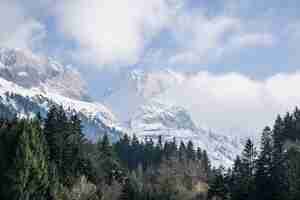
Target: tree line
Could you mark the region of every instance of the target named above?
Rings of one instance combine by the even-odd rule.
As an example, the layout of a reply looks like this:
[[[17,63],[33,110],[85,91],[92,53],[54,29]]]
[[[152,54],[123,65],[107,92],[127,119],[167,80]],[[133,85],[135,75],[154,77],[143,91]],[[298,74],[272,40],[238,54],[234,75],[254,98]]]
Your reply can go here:
[[[293,113],[287,113],[283,118],[279,115],[276,119],[273,127],[265,127],[261,135],[260,149],[256,148],[252,141],[248,139],[243,150],[242,155],[236,158],[232,169],[222,169],[217,170],[210,184],[209,194],[208,195],[210,199],[233,200],[291,200],[295,200],[300,199],[300,153],[299,148],[300,146],[298,142],[300,138],[300,112],[297,107]]]
[[[297,107],[293,113],[287,113],[284,117],[278,116],[273,127],[265,127],[261,135],[261,143],[258,148],[248,139],[241,155],[236,158],[232,167],[228,169],[222,167],[215,169],[211,165],[206,151],[195,147],[192,141],[185,143],[177,140],[166,141],[160,136],[154,140],[150,138],[141,140],[134,136],[124,135],[116,143],[110,143],[107,133],[96,142],[87,140],[82,131],[81,119],[76,112],[66,113],[62,106],[52,106],[44,119],[38,114],[32,119],[1,118],[0,126],[0,199],[27,200],[160,200],[275,200],[295,200],[300,199],[300,112]]]
[[[27,200],[69,200],[73,199],[84,200],[131,200],[186,199],[204,199],[208,180],[213,175],[206,151],[199,148],[196,149],[191,141],[186,144],[182,142],[177,142],[175,138],[171,141],[165,141],[160,137],[154,142],[151,138],[141,141],[135,136],[124,135],[118,142],[112,144],[106,134],[95,143],[88,140],[84,137],[80,118],[76,112],[67,115],[62,106],[52,106],[44,120],[38,113],[34,119],[0,119],[0,199]]]

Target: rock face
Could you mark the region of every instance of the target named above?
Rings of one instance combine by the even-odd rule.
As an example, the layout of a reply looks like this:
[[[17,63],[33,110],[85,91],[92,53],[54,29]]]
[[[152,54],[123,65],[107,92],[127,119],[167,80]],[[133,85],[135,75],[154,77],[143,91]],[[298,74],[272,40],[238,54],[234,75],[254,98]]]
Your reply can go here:
[[[0,48],[0,113],[5,117],[10,117],[14,116],[23,117],[31,117],[39,111],[44,116],[51,105],[62,105],[70,115],[73,111],[79,114],[83,123],[84,132],[90,140],[95,140],[106,132],[112,140],[117,140],[123,133],[135,134],[141,139],[152,137],[155,140],[161,135],[164,140],[171,140],[175,137],[178,141],[182,140],[186,142],[192,140],[196,146],[206,150],[212,161],[212,165],[230,165],[235,157],[241,150],[241,143],[239,139],[233,138],[198,126],[193,119],[190,113],[184,107],[166,99],[160,97],[171,89],[178,86],[184,82],[190,75],[167,70],[150,71],[134,70],[130,71],[123,76],[118,85],[113,85],[103,96],[102,100],[103,104],[91,101],[85,89],[86,84],[82,79],[78,71],[70,66],[65,66],[54,60],[54,59],[38,56],[24,50],[14,49]]]
[[[68,66],[66,67],[61,64],[53,59],[44,57],[40,57],[24,50],[14,49],[0,48],[0,77],[6,80],[28,89],[34,88],[38,88],[42,91],[46,91],[55,93],[60,94],[67,97],[76,99],[83,100],[87,98],[86,90],[84,81],[81,78],[79,72],[72,68]]]

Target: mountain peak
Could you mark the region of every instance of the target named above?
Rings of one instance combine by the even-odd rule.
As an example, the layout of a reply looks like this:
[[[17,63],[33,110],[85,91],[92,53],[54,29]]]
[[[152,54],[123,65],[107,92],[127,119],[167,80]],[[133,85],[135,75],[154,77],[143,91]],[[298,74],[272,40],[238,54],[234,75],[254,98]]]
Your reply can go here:
[[[230,165],[235,155],[239,152],[240,148],[239,143],[226,136],[217,134],[211,131],[207,131],[197,125],[194,121],[190,112],[177,102],[167,98],[163,98],[170,90],[178,88],[189,78],[188,74],[169,69],[148,71],[139,69],[127,72],[125,77],[122,73],[122,78],[115,87],[111,87],[103,98],[104,103],[109,109],[100,103],[87,101],[85,89],[85,83],[82,79],[80,74],[76,69],[71,66],[65,66],[54,59],[36,55],[25,50],[15,49],[0,48],[0,109],[9,110],[19,116],[30,116],[37,112],[46,113],[46,110],[52,105],[61,105],[68,110],[73,110],[80,114],[84,127],[85,132],[89,138],[94,139],[105,133],[109,133],[112,138],[118,138],[122,133],[136,134],[138,138],[143,139],[150,137],[154,139],[160,135],[166,140],[170,140],[175,137],[178,141],[182,141],[186,142],[192,140],[196,146],[206,150],[212,159],[213,164],[218,165],[222,164]]]
[[[65,66],[55,59],[37,55],[27,50],[19,49],[0,48],[0,77],[1,77],[16,84],[28,89],[33,88],[39,88],[44,91],[49,92],[58,93],[64,96],[73,98],[78,99],[87,99],[86,87],[86,83],[85,83],[76,69],[70,66]]]

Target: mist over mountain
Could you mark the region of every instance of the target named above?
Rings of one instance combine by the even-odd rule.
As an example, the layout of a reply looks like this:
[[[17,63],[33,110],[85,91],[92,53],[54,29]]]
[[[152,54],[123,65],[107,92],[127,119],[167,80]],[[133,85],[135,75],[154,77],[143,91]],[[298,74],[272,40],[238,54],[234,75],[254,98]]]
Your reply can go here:
[[[127,73],[119,83],[107,88],[107,90],[102,97],[102,103],[93,101],[85,88],[87,84],[77,70],[70,66],[64,66],[54,59],[39,56],[25,50],[15,49],[1,48],[0,56],[1,70],[0,68],[1,98],[2,107],[12,114],[22,117],[28,117],[33,116],[35,112],[45,113],[51,105],[61,105],[68,110],[80,113],[84,127],[84,131],[89,138],[94,140],[104,134],[107,134],[115,140],[125,134],[133,135],[134,134],[142,140],[149,138],[156,140],[160,136],[167,141],[175,138],[179,141],[187,141],[192,140],[196,146],[206,149],[209,155],[212,159],[213,164],[218,165],[230,165],[236,155],[241,151],[242,141],[239,137],[226,136],[225,134],[215,133],[212,128],[199,127],[191,115],[190,112],[180,105],[174,104],[174,101],[168,101],[162,97],[170,88],[179,87],[190,75],[176,72],[171,70],[147,72],[140,70],[133,70]]]

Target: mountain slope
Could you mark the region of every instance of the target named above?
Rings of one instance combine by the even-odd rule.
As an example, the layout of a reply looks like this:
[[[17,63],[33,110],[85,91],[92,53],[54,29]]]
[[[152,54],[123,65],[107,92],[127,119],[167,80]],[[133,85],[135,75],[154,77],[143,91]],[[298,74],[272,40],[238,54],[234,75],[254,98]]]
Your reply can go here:
[[[120,82],[120,86],[110,90],[109,94],[102,99],[108,107],[116,113],[128,128],[129,132],[136,134],[140,139],[151,138],[155,139],[159,136],[166,140],[172,140],[174,136],[178,141],[182,140],[186,142],[191,139],[195,145],[207,151],[214,165],[218,165],[222,164],[227,166],[231,164],[236,156],[241,152],[242,146],[242,141],[238,138],[214,132],[213,129],[205,129],[201,127],[196,123],[187,109],[177,103],[175,99],[168,99],[167,93],[170,89],[179,88],[186,80],[193,75],[176,72],[171,70],[151,71],[134,70],[127,73]]]
[[[144,139],[151,138],[155,140],[162,135],[162,139],[170,141],[174,138],[178,141],[184,141],[186,144],[189,140],[193,141],[194,145],[203,149],[206,150],[214,166],[230,166],[235,158],[240,152],[242,145],[241,141],[237,138],[234,138],[222,135],[206,130],[197,127],[193,120],[187,111],[183,107],[162,104],[162,103],[154,101],[141,107],[130,122],[130,129],[139,137]]]
[[[81,78],[79,73],[73,68],[69,66],[66,67],[61,64],[53,59],[35,55],[30,52],[24,50],[16,49],[0,48],[0,77],[6,80],[28,89],[34,88],[38,88],[42,91],[56,93],[68,97],[83,100],[87,99],[86,87],[84,82]]]
[[[164,140],[171,140],[175,137],[178,141],[182,140],[186,142],[191,139],[196,146],[206,150],[214,165],[218,165],[222,164],[227,166],[231,164],[234,158],[241,150],[241,143],[239,139],[234,138],[219,134],[209,130],[198,127],[188,110],[181,106],[176,104],[176,99],[172,101],[160,97],[170,89],[180,85],[190,76],[169,70],[147,72],[140,70],[134,70],[127,73],[119,83],[121,83],[110,90],[103,98],[104,105],[100,103],[90,101],[85,89],[85,83],[78,72],[70,66],[64,66],[58,62],[50,58],[41,57],[25,51],[17,49],[0,48],[0,113],[7,116],[30,117],[39,112],[44,116],[51,105],[61,105],[67,110],[68,114],[75,112],[79,114],[83,123],[84,131],[88,138],[95,141],[100,136],[107,132],[111,139],[116,140],[124,133],[135,134],[142,140],[150,137],[155,140],[160,134]]]
[[[115,117],[106,107],[99,103],[95,102],[90,102],[84,101],[87,97],[84,86],[85,84],[82,80],[79,73],[70,67],[65,67],[59,63],[49,58],[42,58],[24,51],[16,49],[2,49],[0,51],[0,99],[1,111],[7,115],[15,115],[19,117],[30,117],[39,112],[44,115],[51,105],[61,105],[70,113],[75,112],[79,114],[83,122],[84,130],[88,138],[94,140],[102,134],[107,133],[115,140],[122,134]]]
[[[110,108],[121,121],[128,121],[134,114],[138,110],[141,105],[155,97],[161,94],[170,88],[182,83],[186,77],[179,73],[170,70],[156,71],[151,71],[151,72],[140,70],[135,69],[133,70],[122,74],[121,79],[113,88],[110,88],[108,92],[104,94],[101,100],[106,105]],[[122,102],[119,101],[122,100]]]

